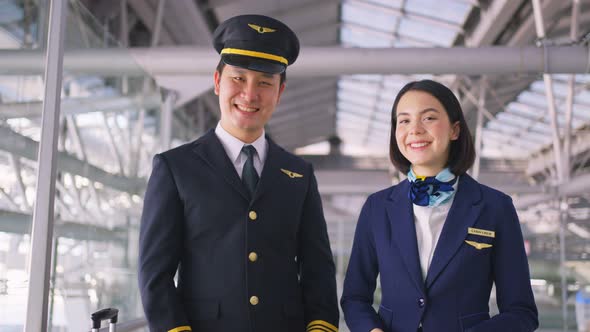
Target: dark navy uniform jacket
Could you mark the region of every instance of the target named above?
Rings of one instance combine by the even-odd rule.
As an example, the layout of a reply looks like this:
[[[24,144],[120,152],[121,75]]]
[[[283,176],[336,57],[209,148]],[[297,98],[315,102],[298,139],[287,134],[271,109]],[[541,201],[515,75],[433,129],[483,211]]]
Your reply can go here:
[[[480,184],[465,174],[460,177],[458,189],[439,238],[425,281],[420,266],[412,206],[408,197],[409,183],[406,179],[397,185],[371,195],[364,205],[358,223],[341,301],[346,322],[352,332],[366,332],[378,327],[387,332],[416,332],[421,324],[424,332],[457,332],[461,331],[478,332],[533,332],[538,326],[538,314],[531,288],[528,266],[519,222],[515,209],[509,196]],[[500,313],[490,318],[488,303],[492,286],[495,282],[496,296]],[[378,273],[380,278],[382,297],[378,313],[373,309],[372,304]]]
[[[198,140],[155,156],[151,175],[146,192],[140,230],[139,285],[146,315],[151,331],[246,332],[285,331],[337,331],[339,317],[336,292],[335,269],[315,177],[311,165],[284,150],[268,139],[269,149],[256,191],[251,199],[215,133],[211,130]],[[174,277],[178,267],[178,280],[175,286]]]

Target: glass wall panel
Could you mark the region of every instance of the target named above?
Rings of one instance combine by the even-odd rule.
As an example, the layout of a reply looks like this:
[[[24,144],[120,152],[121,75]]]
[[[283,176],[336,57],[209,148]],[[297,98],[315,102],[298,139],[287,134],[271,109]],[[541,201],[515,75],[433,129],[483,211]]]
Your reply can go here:
[[[59,151],[62,157],[68,156],[68,164],[59,162],[56,183],[56,222],[51,282],[52,290],[49,310],[52,330],[67,331],[80,331],[88,328],[90,313],[105,307],[119,308],[119,321],[123,322],[143,317],[138,288],[136,270],[139,222],[143,200],[142,196],[151,167],[151,158],[158,146],[155,137],[159,136],[160,93],[148,75],[128,77],[123,74],[116,76],[70,73],[65,70],[64,77]],[[104,48],[112,50],[121,46],[108,30],[108,22],[98,22],[79,2],[70,6],[67,24],[66,49]]]
[[[590,215],[590,201],[588,195],[569,197],[560,201],[550,201],[533,206],[521,212],[523,221],[528,234],[527,247],[529,254],[532,282],[539,310],[540,324],[543,329],[565,330],[566,326],[571,331],[585,331],[590,321],[590,300],[588,289],[590,282],[590,232],[587,227]]]
[[[38,120],[18,115],[19,110],[26,113],[30,108],[35,108],[43,95],[43,80],[40,72],[39,75],[26,75],[0,76],[0,331],[22,331],[25,319],[28,287],[27,262],[30,251],[31,227],[32,214],[35,195],[38,143],[40,133]],[[38,49],[38,36],[44,34],[43,29],[35,18],[44,15],[44,8],[30,1],[2,1],[0,13],[0,50],[16,50]]]
[[[151,158],[158,147],[160,92],[148,75],[137,77],[113,76],[67,72],[67,60],[64,64],[56,179],[54,235],[53,239],[48,316],[50,331],[85,331],[90,327],[90,313],[107,306],[120,309],[119,321],[123,322],[143,317],[138,291],[136,271],[138,228],[142,205],[142,196],[151,166]],[[26,76],[0,76],[0,331],[22,331],[25,322],[28,285],[27,265],[30,248],[31,222],[35,196],[38,148],[41,130],[41,118],[44,87],[42,73]],[[48,17],[44,1],[3,1],[0,16],[0,49],[33,49],[45,53],[44,41]],[[92,48],[119,48],[118,42],[100,22],[96,21],[79,2],[69,2],[65,32],[65,50]],[[88,69],[97,64],[87,61]]]

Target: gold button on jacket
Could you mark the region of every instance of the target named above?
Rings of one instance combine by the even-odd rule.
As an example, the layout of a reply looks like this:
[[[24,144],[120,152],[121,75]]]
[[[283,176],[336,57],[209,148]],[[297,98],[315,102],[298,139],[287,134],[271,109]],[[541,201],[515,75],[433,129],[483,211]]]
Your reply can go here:
[[[248,257],[251,262],[255,262],[257,260],[258,256],[256,252],[251,252]]]
[[[254,211],[250,211],[249,214],[249,218],[253,221],[257,219],[257,213]]]
[[[259,303],[259,298],[256,296],[252,296],[250,299],[250,304],[255,306],[256,305]]]

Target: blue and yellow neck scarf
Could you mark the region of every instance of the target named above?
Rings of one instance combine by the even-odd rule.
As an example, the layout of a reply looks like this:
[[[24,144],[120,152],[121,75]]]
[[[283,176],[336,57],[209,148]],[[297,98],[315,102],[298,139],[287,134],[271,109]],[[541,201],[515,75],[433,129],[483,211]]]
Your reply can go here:
[[[438,206],[447,202],[452,198],[455,193],[453,186],[457,180],[457,178],[447,167],[433,177],[416,176],[411,168],[407,176],[411,186],[408,195],[413,204],[424,206]]]

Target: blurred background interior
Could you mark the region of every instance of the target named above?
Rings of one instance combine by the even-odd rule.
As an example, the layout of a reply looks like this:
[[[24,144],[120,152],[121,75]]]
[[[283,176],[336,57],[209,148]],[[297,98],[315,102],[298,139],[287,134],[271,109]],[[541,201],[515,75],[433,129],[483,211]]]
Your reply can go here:
[[[280,104],[266,130],[273,140],[315,164],[338,275],[336,280],[341,288],[360,207],[368,195],[405,178],[389,165],[388,154],[391,106],[398,90],[411,79],[432,78],[451,87],[461,102],[478,149],[478,159],[470,173],[481,182],[511,195],[520,216],[541,323],[539,331],[584,331],[590,319],[590,79],[589,70],[590,0],[212,0],[65,0],[65,14],[51,22],[49,12],[52,0],[0,0],[0,332],[22,331],[27,318],[27,301],[40,301],[42,294],[29,293],[29,266],[43,106],[45,91],[44,62],[45,50],[60,47],[47,42],[48,28],[52,22],[65,27],[63,52],[65,56],[62,80],[57,150],[57,175],[55,181],[55,207],[51,249],[42,257],[49,265],[48,331],[88,331],[90,313],[104,307],[117,307],[122,328],[144,330],[144,321],[136,280],[138,230],[144,192],[153,154],[193,140],[218,123],[219,105],[212,89],[213,73],[218,57],[211,47],[211,33],[219,23],[234,15],[256,13],[276,17],[292,27],[302,42],[301,60],[288,70],[288,84]],[[453,48],[479,48],[500,45],[509,56],[520,56],[521,66],[512,67],[492,53],[482,52],[478,62],[471,57],[450,61],[443,51]],[[417,56],[401,71],[387,57],[401,49],[413,50]],[[534,60],[519,53],[522,49],[535,49],[545,56],[539,70],[520,70]],[[362,48],[383,48],[380,64],[362,52]],[[568,64],[548,50],[558,48],[578,60]],[[575,69],[548,76],[542,73],[567,64]],[[340,62],[345,51],[358,52],[354,62]],[[348,331],[342,321],[340,331]],[[434,74],[422,68],[435,68]]]

